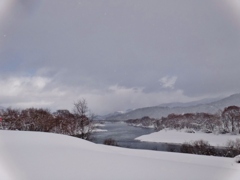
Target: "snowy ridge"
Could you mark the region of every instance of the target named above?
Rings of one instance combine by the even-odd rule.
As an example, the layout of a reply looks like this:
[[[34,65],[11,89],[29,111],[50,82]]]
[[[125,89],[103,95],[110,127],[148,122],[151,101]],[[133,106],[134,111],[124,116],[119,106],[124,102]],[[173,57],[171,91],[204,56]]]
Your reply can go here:
[[[240,106],[240,94],[235,94],[228,97],[212,102],[203,104],[203,102],[207,102],[207,100],[200,101],[189,103],[171,103],[159,106],[149,107],[142,108],[136,109],[127,113],[114,115],[107,117],[107,120],[121,120],[136,119],[141,118],[145,116],[150,116],[148,117],[153,118],[160,119],[161,117],[165,117],[172,113],[176,114],[191,113],[199,113],[203,112],[207,113],[211,113],[213,114],[218,112],[226,107],[233,105]]]
[[[201,180],[205,179],[214,180],[239,180],[240,174],[240,166],[235,162],[233,158],[229,158],[205,156],[181,154],[177,153],[160,152],[144,150],[135,150],[99,145],[76,138],[67,136],[48,133],[13,131],[0,131],[0,179],[7,180],[67,180],[77,180],[81,179],[88,180],[98,179],[103,180],[144,180],[148,179],[155,180],[163,179],[174,180]]]

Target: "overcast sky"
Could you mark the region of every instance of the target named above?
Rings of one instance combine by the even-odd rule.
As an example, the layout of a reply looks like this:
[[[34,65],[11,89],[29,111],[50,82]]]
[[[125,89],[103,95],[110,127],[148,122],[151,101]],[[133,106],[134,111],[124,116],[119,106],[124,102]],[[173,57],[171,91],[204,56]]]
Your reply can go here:
[[[0,0],[0,106],[25,108],[30,107],[40,107],[49,108],[53,111],[57,109],[67,109],[72,110],[73,102],[85,97],[92,112],[96,114],[104,114],[120,110],[157,105],[170,102],[186,102],[204,98],[224,96],[240,92],[240,0],[119,0]]]

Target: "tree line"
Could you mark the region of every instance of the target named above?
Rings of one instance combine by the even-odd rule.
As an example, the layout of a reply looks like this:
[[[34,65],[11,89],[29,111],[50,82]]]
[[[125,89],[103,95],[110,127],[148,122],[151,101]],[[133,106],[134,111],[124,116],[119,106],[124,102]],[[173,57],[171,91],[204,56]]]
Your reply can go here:
[[[236,106],[230,106],[228,107],[227,107],[215,114],[203,113],[205,112],[199,113],[194,113],[174,114],[170,114],[166,117],[163,117],[159,119],[150,118],[148,117],[144,117],[140,119],[130,119],[126,121],[127,124],[144,127],[149,127],[154,126],[154,128],[158,131],[159,131],[166,128],[179,130],[182,129],[186,129],[190,132],[198,131],[202,131],[206,133],[220,133],[224,134],[225,133],[240,134],[240,107]]]
[[[236,106],[230,106],[225,108],[224,109],[224,110],[220,112],[215,114],[203,113],[197,113],[175,114],[171,114],[166,117],[161,118],[160,120],[156,120],[155,127],[158,130],[165,129],[163,128],[180,129],[191,129],[197,131],[202,131],[208,133],[222,133],[222,134],[226,133],[239,134],[240,132],[240,107]]]
[[[0,111],[0,115],[1,119],[0,124],[0,129],[7,130],[31,131],[49,132],[69,135],[76,136],[83,139],[89,140],[91,134],[94,127],[92,122],[93,116],[89,114],[89,110],[85,98],[74,103],[74,106],[72,114],[69,110],[58,110],[55,112],[51,113],[50,110],[41,108],[29,108],[20,110],[20,109],[7,108]]]

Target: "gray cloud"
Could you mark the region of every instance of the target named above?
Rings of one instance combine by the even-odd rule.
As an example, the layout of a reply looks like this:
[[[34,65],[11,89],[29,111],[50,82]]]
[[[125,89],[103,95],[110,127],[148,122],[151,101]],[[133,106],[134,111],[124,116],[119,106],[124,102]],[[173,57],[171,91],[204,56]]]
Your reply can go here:
[[[69,1],[65,0],[46,0],[18,1],[12,0],[13,4],[9,8],[5,18],[0,22],[0,73],[2,85],[7,84],[12,89],[11,79],[17,78],[21,82],[15,94],[0,95],[0,97],[6,99],[0,105],[23,106],[41,104],[54,109],[59,108],[70,108],[74,100],[79,97],[87,97],[90,104],[97,113],[104,113],[118,110],[158,104],[173,101],[184,101],[239,92],[240,87],[238,83],[240,60],[240,22],[235,21],[240,19],[231,9],[225,1],[210,0],[195,1],[185,0],[181,1],[161,0],[146,1],[142,0],[117,0],[113,1],[105,0],[98,1],[76,0]],[[38,78],[49,80],[42,89],[34,88],[33,82]],[[168,93],[158,80],[168,76]],[[32,96],[23,96],[26,91]],[[126,90],[123,94],[121,90]],[[4,90],[3,94],[8,92]]]

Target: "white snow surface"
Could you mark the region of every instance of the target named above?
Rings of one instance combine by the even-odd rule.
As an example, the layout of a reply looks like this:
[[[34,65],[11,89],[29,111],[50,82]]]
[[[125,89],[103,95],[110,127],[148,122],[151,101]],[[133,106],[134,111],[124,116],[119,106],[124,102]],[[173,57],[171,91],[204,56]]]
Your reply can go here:
[[[95,127],[105,127],[107,125],[99,123],[95,123],[94,126]]]
[[[233,140],[234,142],[238,137],[240,140],[240,136],[239,135],[221,134],[203,133],[204,132],[188,133],[183,131],[171,130],[162,130],[157,132],[156,132],[146,135],[141,136],[136,138],[136,140],[151,142],[157,142],[170,143],[174,143],[181,144],[187,142],[191,142],[199,140],[203,140],[208,141],[210,145],[215,146],[220,146],[224,147],[229,140]]]
[[[92,132],[105,132],[109,130],[104,129],[100,129],[96,128],[95,130],[94,128]]]
[[[6,131],[0,130],[0,180],[78,180],[80,179],[87,180],[157,180],[161,179],[166,180],[240,180],[240,164],[236,163],[234,158],[228,158],[183,154],[177,153],[161,152],[145,150],[136,150],[100,145],[76,138],[68,136],[47,133],[14,131]]]
[[[94,127],[93,132],[105,132],[108,130],[104,129],[100,129],[101,127],[105,127],[105,124],[95,123],[94,125],[95,129]]]
[[[154,128],[154,125],[145,126],[141,124],[136,124],[132,123],[134,124],[128,124],[135,127],[149,128]]]

